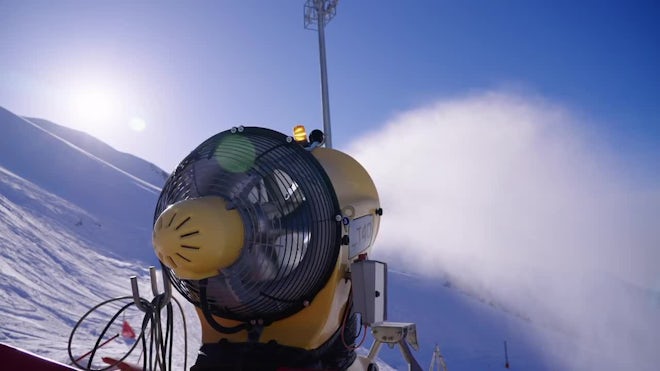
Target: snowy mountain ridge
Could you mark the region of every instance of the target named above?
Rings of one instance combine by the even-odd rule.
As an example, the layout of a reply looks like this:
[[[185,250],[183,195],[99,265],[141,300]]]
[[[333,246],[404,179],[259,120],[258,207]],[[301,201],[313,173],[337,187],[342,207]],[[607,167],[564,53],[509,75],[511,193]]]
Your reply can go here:
[[[168,177],[167,173],[153,164],[145,161],[131,154],[119,152],[105,143],[86,133],[55,124],[49,121],[37,118],[23,118],[28,122],[33,124],[52,136],[65,142],[103,163],[114,168],[139,182],[144,182],[145,186],[160,191],[160,186]],[[138,177],[132,174],[140,174]]]

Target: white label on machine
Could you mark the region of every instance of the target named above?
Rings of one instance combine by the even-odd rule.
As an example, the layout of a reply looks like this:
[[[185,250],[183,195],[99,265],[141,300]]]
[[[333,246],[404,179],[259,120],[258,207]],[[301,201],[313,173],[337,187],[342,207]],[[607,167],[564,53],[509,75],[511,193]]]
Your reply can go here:
[[[371,214],[351,220],[349,226],[349,258],[353,258],[365,250],[370,246],[373,235],[373,223],[374,217]]]

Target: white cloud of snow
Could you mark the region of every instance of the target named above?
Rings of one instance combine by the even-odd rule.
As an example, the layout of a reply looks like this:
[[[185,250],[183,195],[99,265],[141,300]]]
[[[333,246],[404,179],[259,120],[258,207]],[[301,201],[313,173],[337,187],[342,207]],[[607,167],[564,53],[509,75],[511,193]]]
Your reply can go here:
[[[660,361],[656,347],[660,342],[660,248],[660,187],[652,181],[639,185],[628,179],[614,149],[609,149],[587,131],[575,114],[560,106],[539,98],[506,92],[486,92],[437,103],[397,115],[384,128],[354,142],[349,152],[367,168],[379,188],[384,214],[375,250],[376,255],[398,267],[432,276],[448,277],[466,290],[526,316],[543,330],[531,336],[539,336],[548,357],[560,357],[574,370],[617,365],[629,369],[645,369]],[[573,340],[573,345],[555,341],[554,332]]]

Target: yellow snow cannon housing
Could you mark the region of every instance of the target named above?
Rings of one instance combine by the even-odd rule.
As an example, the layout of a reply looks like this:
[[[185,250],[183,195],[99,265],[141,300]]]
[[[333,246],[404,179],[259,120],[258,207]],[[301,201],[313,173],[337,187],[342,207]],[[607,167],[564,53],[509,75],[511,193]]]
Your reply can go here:
[[[371,177],[361,164],[350,156],[337,150],[320,147],[313,150],[312,154],[317,158],[332,181],[341,209],[345,235],[349,236],[349,251],[348,258],[353,259],[361,254],[369,254],[378,232],[382,211],[377,190]]]
[[[312,151],[312,155],[320,162],[332,182],[342,211],[345,236],[358,236],[349,239],[347,244],[342,246],[333,273],[327,283],[306,308],[284,319],[277,321],[265,327],[259,341],[265,343],[275,340],[278,344],[310,350],[320,347],[341,327],[349,298],[351,285],[348,279],[350,262],[359,255],[369,252],[376,237],[382,212],[380,208],[379,197],[374,183],[365,169],[352,157],[337,150],[318,147]],[[217,331],[206,321],[202,321],[202,343],[215,343],[224,338],[232,342],[248,342],[247,333],[225,334]],[[371,218],[371,223],[359,231],[349,234],[352,221],[363,217]],[[239,322],[218,317],[214,317],[217,322],[226,327],[237,326]],[[349,248],[352,244],[360,248],[349,255]],[[196,308],[199,316],[204,318],[200,308]]]
[[[210,138],[181,163],[164,188],[157,209],[153,235],[154,247],[175,288],[194,304],[201,323],[203,344],[216,344],[224,340],[230,343],[271,343],[311,351],[319,348],[341,331],[346,318],[351,295],[350,264],[360,256],[369,252],[377,234],[382,213],[376,188],[369,174],[355,159],[338,150],[318,147],[312,149],[281,134],[261,128],[241,128]],[[251,300],[262,292],[248,295],[246,291],[263,282],[276,284],[298,273],[308,255],[316,254],[326,240],[332,241],[333,258],[310,270],[327,270],[317,292],[300,306],[273,320],[249,319],[231,318],[234,312],[217,312],[233,304],[240,309],[241,300]],[[333,211],[316,210],[314,203],[326,196],[334,200]],[[308,218],[305,207],[311,207],[321,215]],[[333,227],[320,234],[318,223],[325,223]],[[284,256],[277,250],[283,246],[295,246]],[[267,163],[269,155],[281,162],[271,166]],[[232,181],[223,191],[227,196],[219,195],[222,183]],[[190,181],[194,179],[212,180],[212,186],[205,186],[202,181]],[[288,165],[300,159],[307,167]],[[328,191],[316,191],[322,182],[328,187]],[[302,279],[293,282],[297,285],[309,284]],[[220,308],[215,312],[209,311],[210,304]],[[242,140],[224,140],[237,135]],[[285,232],[279,231],[285,226],[294,226]]]

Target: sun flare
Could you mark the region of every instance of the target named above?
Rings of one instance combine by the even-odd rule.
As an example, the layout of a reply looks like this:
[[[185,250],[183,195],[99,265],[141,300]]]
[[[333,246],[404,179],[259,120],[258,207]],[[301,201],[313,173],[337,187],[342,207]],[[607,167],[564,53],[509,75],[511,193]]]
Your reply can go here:
[[[129,122],[129,126],[133,131],[140,132],[144,131],[146,128],[146,124],[145,120],[139,117],[133,117]]]
[[[73,94],[72,103],[74,110],[79,119],[91,123],[97,123],[112,119],[118,112],[118,100],[109,90],[105,90],[98,88],[81,89]]]

